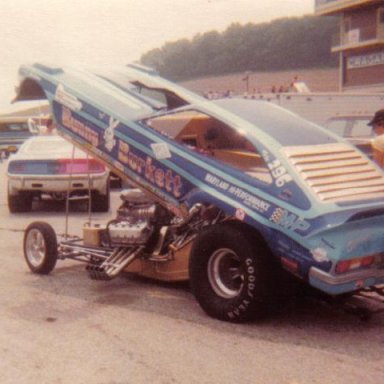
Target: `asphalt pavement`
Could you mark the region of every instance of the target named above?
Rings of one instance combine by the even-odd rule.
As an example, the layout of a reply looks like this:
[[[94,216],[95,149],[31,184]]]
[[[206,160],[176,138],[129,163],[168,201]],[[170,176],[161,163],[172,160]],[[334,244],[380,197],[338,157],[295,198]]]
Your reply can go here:
[[[90,281],[82,263],[61,260],[49,276],[32,275],[24,261],[22,247],[24,229],[33,221],[45,221],[51,224],[57,233],[64,233],[66,225],[64,203],[38,204],[27,214],[10,214],[7,205],[5,163],[0,163],[0,309],[0,384],[55,384],[137,384],[146,383],[295,384],[321,383],[376,384],[384,382],[384,314],[377,314],[367,321],[337,308],[306,298],[290,300],[272,316],[262,322],[238,325],[217,321],[204,314],[189,291],[188,284],[164,284],[141,278],[124,275],[109,282]],[[68,223],[69,233],[80,235],[83,223],[89,219],[86,208],[79,204],[71,209]],[[119,191],[112,191],[112,212],[93,215],[92,221],[104,222],[114,216],[114,211],[119,203]]]

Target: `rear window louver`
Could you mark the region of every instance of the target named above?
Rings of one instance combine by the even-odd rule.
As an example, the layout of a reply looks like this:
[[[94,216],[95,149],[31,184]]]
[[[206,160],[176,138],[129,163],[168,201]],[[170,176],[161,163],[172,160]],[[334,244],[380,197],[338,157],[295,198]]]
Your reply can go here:
[[[333,143],[329,144],[310,146],[288,147],[283,149],[291,163],[304,179],[306,183],[319,199],[324,202],[342,202],[372,199],[384,197],[384,177],[366,157],[353,147],[343,143]]]

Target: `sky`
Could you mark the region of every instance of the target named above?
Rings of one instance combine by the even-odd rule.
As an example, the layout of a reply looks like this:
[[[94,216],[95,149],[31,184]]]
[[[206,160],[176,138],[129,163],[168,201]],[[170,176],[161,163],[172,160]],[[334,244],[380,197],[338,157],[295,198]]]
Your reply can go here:
[[[17,71],[20,65],[35,62],[45,62],[57,65],[64,64],[75,66],[97,66],[122,65],[139,60],[141,55],[155,48],[159,48],[166,43],[184,38],[192,39],[196,34],[214,30],[221,32],[233,23],[241,24],[266,22],[283,17],[300,16],[314,13],[314,0],[0,0],[0,44],[2,55],[0,66],[0,114],[14,110],[16,106],[11,106],[10,102],[15,95],[14,89],[17,84]]]

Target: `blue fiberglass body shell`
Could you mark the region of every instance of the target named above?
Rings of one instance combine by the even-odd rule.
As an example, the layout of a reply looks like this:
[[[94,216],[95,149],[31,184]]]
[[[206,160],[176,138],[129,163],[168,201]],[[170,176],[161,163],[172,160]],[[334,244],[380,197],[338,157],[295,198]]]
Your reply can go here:
[[[154,101],[135,93],[133,89],[118,86],[102,77],[83,71],[36,64],[20,68],[22,83],[37,83],[49,101],[59,133],[104,162],[107,166],[143,189],[177,215],[182,215],[196,203],[214,204],[229,216],[243,221],[261,234],[275,257],[285,261],[285,265],[295,266],[295,273],[323,291],[336,294],[357,289],[361,286],[373,285],[383,283],[384,245],[384,192],[374,198],[342,202],[321,202],[286,155],[284,148],[323,145],[349,145],[335,135],[290,113],[280,115],[279,108],[263,102],[233,99],[215,103],[207,100],[161,78],[156,74],[132,68],[125,68],[119,72],[120,77],[127,79],[130,84],[150,84],[153,89],[166,89],[184,100],[185,104],[171,111],[198,111],[221,121],[241,133],[260,153],[270,170],[272,182],[266,183],[216,159],[197,152],[150,127],[147,122],[149,118],[171,113],[158,107]],[[377,257],[377,265],[349,279],[340,280],[334,271],[336,263],[342,260],[371,256]],[[277,164],[281,171],[277,174],[272,171]],[[254,121],[252,113],[259,118]]]

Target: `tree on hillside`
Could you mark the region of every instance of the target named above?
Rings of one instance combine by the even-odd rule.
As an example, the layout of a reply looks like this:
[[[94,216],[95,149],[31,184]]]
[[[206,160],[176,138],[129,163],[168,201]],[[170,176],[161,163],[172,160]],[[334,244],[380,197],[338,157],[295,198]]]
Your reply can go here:
[[[223,32],[212,31],[197,35],[190,40],[186,39],[166,43],[163,47],[152,50],[141,57],[141,62],[156,69],[164,76],[174,80],[183,80],[215,74],[220,75],[247,70],[258,71],[277,70],[335,66],[337,62],[336,55],[331,53],[331,36],[337,32],[337,19],[329,17],[306,16],[299,18],[285,18],[266,23],[241,25],[237,23],[231,25]]]

